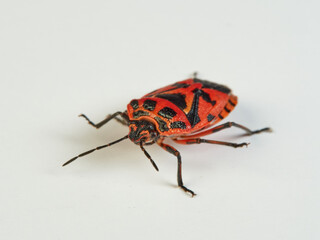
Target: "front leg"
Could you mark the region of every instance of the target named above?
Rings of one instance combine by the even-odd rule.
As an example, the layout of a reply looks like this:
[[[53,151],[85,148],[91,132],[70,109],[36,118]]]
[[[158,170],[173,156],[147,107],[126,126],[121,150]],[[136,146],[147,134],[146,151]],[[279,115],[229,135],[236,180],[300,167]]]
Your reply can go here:
[[[159,139],[157,142],[157,144],[163,148],[163,149],[177,157],[178,168],[177,169],[177,178],[178,186],[186,192],[190,193],[192,196],[192,197],[196,195],[193,191],[185,187],[183,183],[182,176],[182,166],[181,157],[180,153],[176,149],[169,145],[163,143],[163,139]]]
[[[120,115],[122,116],[124,113],[123,113],[119,111],[111,115],[108,115],[105,119],[100,122],[96,124],[91,121],[86,115],[82,114],[79,115],[79,117],[82,117],[86,119],[90,125],[98,129],[107,123],[112,119],[116,118],[117,120],[117,116]]]

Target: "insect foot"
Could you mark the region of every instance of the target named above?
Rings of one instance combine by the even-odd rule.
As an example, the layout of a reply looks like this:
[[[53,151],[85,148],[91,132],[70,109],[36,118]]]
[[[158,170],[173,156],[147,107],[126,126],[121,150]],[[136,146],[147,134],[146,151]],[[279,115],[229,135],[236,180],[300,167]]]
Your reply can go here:
[[[182,185],[183,186],[178,186],[186,192],[186,193],[190,193],[191,195],[191,197],[193,197],[197,195],[198,194],[196,194],[191,190]]]
[[[271,128],[267,127],[268,128],[265,128],[249,132],[250,133],[243,134],[246,136],[250,136],[256,134],[258,134],[264,132],[269,132],[269,133],[273,132]]]
[[[250,143],[247,143],[243,142],[245,143],[235,144],[231,145],[235,148],[242,147],[246,146],[247,148]]]

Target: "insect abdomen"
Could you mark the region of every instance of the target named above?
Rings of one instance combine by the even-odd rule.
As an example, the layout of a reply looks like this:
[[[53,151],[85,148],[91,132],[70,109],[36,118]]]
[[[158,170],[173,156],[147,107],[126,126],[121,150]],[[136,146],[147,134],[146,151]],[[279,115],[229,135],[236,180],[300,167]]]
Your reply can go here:
[[[228,116],[229,113],[234,109],[237,104],[237,96],[231,94],[226,104],[222,110],[218,115],[217,118],[218,116],[219,121],[223,119]],[[218,121],[214,122],[217,123],[217,122]]]

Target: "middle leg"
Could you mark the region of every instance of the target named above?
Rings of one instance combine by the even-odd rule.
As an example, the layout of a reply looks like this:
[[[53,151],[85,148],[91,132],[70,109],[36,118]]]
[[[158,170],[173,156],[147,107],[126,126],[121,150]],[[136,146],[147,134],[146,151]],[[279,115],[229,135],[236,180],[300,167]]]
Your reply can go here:
[[[192,197],[196,195],[193,191],[185,187],[183,183],[182,176],[182,166],[181,157],[180,153],[176,149],[169,145],[163,143],[163,139],[159,139],[157,142],[157,144],[161,146],[163,149],[177,157],[178,166],[177,173],[177,178],[178,186],[184,190],[184,191],[189,193],[193,196]]]

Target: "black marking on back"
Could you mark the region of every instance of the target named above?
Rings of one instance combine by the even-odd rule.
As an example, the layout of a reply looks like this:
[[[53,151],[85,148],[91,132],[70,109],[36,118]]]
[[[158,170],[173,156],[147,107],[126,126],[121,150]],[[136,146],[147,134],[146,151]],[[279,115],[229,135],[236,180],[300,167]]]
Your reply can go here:
[[[222,114],[218,114],[218,116],[222,121],[223,117],[223,116],[220,115]]]
[[[184,122],[180,121],[174,121],[176,122],[172,122],[170,125],[171,128],[174,129],[178,129],[176,128],[181,129],[186,129],[186,124]]]
[[[231,105],[234,107],[237,105],[234,103],[229,99],[228,101],[230,104]]]
[[[151,111],[152,111],[154,110],[157,103],[157,102],[153,100],[148,99],[144,101],[143,105],[144,109]]]
[[[210,122],[216,117],[211,114],[208,114],[207,117],[208,122]]]
[[[202,90],[198,89],[195,89],[193,90],[194,96],[191,108],[187,115],[186,115],[192,127],[193,127],[198,123],[200,122],[200,118],[198,114],[199,102],[199,98],[202,94]]]
[[[216,103],[216,101],[211,101],[209,94],[202,90],[199,91],[201,91],[201,95],[203,99],[204,100],[209,103],[211,103],[211,104],[213,107]]]
[[[171,102],[177,106],[181,109],[183,110],[184,109],[187,107],[186,102],[185,100],[186,96],[180,93],[175,93],[177,94],[159,94],[154,97],[156,97],[160,98],[165,99]]]
[[[158,114],[163,117],[168,119],[172,119],[175,115],[176,116],[177,113],[172,109],[168,107],[165,107],[159,111]]]
[[[170,90],[174,90],[180,88],[188,88],[190,85],[186,83],[179,83],[177,82],[178,83],[172,84],[172,86],[176,87]]]
[[[135,111],[138,107],[139,107],[138,102],[137,100],[132,100],[130,103],[130,104]]]
[[[232,111],[225,106],[224,109],[226,112],[230,113]]]
[[[159,125],[159,130],[162,132],[168,131],[169,129],[166,122],[161,119],[162,118],[157,117],[153,118],[156,120]]]
[[[231,90],[227,87],[223,85],[222,85],[212,82],[204,80],[202,80],[195,78],[194,81],[196,83],[201,83],[203,88],[207,88],[216,90],[227,94],[231,93]]]
[[[133,113],[133,118],[138,118],[142,116],[149,116],[149,113],[145,111],[139,110],[134,112]]]
[[[146,97],[150,97],[155,93],[157,92],[157,94],[165,94],[163,93],[171,91],[181,88],[188,88],[190,85],[186,83],[175,83],[167,87],[172,87],[170,88],[165,90],[159,91],[160,90],[155,90],[149,93]]]
[[[211,101],[211,99],[208,93],[207,93],[201,89],[195,89],[192,91],[194,94],[193,102],[189,112],[187,115],[187,117],[192,127],[196,126],[195,125],[201,121],[200,118],[198,114],[199,103],[199,99],[201,96],[203,100],[209,103],[213,106],[216,104],[216,101]]]

